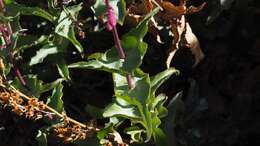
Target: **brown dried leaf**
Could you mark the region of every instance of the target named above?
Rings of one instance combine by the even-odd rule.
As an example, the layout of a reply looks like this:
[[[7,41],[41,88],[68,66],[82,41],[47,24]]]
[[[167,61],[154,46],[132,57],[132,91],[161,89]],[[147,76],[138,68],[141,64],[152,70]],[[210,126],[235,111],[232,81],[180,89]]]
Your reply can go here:
[[[189,24],[190,23],[186,23],[186,32],[184,37],[187,43],[187,47],[191,49],[191,51],[195,58],[195,62],[193,66],[194,67],[204,58],[204,54],[201,49],[200,46],[200,44],[197,38],[194,33],[193,33],[191,28]]]
[[[197,7],[193,6],[191,6],[186,10],[186,14],[190,14],[199,12],[200,11],[205,7],[206,3],[205,1],[204,3]]]
[[[186,28],[185,21],[185,16],[183,15],[180,19],[176,19],[176,20],[171,22],[172,29],[171,30],[174,36],[174,38],[172,46],[169,51],[168,58],[167,56],[166,65],[168,69],[170,66],[171,61],[174,56],[176,52],[179,48],[179,44],[181,40],[181,37],[183,33],[186,29],[184,28]]]
[[[176,6],[170,2],[166,1],[162,2],[162,8],[164,9],[165,13],[165,15],[169,15],[167,17],[171,18],[174,17],[179,17],[185,14],[185,6]]]
[[[178,26],[178,23],[174,24],[172,24],[172,31],[174,34],[174,42],[171,48],[167,58],[166,63],[167,68],[171,67],[170,66],[170,64],[176,52],[179,48],[179,44],[182,38],[183,39],[184,39],[185,44],[184,45],[189,48],[190,48],[190,50],[194,56],[195,58],[195,62],[193,65],[194,68],[204,57],[204,54],[201,49],[200,46],[199,42],[197,38],[193,32],[188,22],[185,23],[185,20],[184,15],[180,21],[179,20],[180,24]],[[184,36],[183,38],[181,37],[184,32]]]

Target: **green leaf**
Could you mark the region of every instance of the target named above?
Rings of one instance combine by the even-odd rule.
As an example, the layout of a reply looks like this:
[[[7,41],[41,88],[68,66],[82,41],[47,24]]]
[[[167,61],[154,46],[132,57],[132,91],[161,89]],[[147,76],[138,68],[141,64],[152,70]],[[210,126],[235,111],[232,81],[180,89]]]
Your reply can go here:
[[[158,112],[158,117],[164,117],[168,115],[168,111],[166,107],[164,107],[164,103],[166,102],[167,98],[168,97],[164,94],[159,94],[155,99],[155,101],[153,103],[155,107],[154,106],[154,110],[156,107],[156,109]]]
[[[123,25],[124,19],[126,15],[126,5],[125,0],[109,0],[110,4],[114,10],[115,14],[117,17],[117,22],[121,25]],[[96,2],[92,8],[92,9],[94,12],[95,16],[99,18],[101,16],[105,14],[106,14],[107,10],[105,4],[103,0],[96,0]]]
[[[100,131],[97,132],[97,137],[100,141],[101,140],[105,138],[105,136],[108,136],[106,135],[114,131],[113,127],[113,123],[110,123],[106,125],[104,129],[103,127]]]
[[[125,76],[124,76],[120,74],[114,73],[112,74],[114,85],[114,92],[116,96],[121,95],[126,95],[128,91],[129,88],[128,87],[127,81]]]
[[[170,146],[167,140],[167,136],[165,134],[162,130],[163,129],[157,128],[155,128],[154,131],[154,139],[156,146]]]
[[[22,85],[17,77],[15,78],[11,84],[13,86],[20,91],[24,93],[26,93],[30,96],[34,96],[38,98],[39,98],[41,93],[42,93],[43,85],[43,81],[39,80],[38,80],[37,76],[33,75],[28,75],[24,77],[25,81],[26,81],[28,88],[27,90],[23,85]]]
[[[145,133],[145,130],[141,128],[138,126],[131,126],[133,127],[129,127],[123,131],[126,131],[124,132],[130,135],[131,137],[131,142],[136,142],[140,143],[144,142],[144,139],[142,138],[142,134]]]
[[[38,135],[37,133],[36,139],[38,142],[38,146],[47,146],[47,137],[46,133],[45,133],[40,130],[38,130]]]
[[[22,85],[17,77],[15,78],[11,84],[14,87],[20,91],[27,94],[27,95],[32,96],[39,98],[41,94],[42,93],[46,92],[56,87],[59,82],[63,81],[62,79],[58,79],[55,81],[51,83],[48,83],[44,84],[43,81],[39,80],[36,75],[30,75],[30,74],[24,77],[24,78],[27,84],[27,88],[26,88]]]
[[[136,108],[129,106],[125,106],[121,104],[118,103],[118,100],[123,100],[121,99],[117,99],[116,98],[117,102],[113,103],[107,107],[105,109],[103,115],[103,117],[110,117],[117,116],[124,117],[129,119],[133,119],[137,120],[141,118],[136,109]]]
[[[57,65],[58,71],[61,77],[63,77],[66,81],[70,81],[71,80],[69,71],[68,67],[65,63],[65,61],[66,60],[62,59],[60,61],[59,60]]]
[[[50,22],[54,22],[56,18],[50,14],[46,11],[40,8],[36,7],[32,7],[24,6],[20,4],[13,3],[11,4],[6,6],[6,12],[8,16],[12,16],[21,15],[19,14],[24,15],[33,15],[41,17],[46,19],[50,21]]]
[[[87,104],[84,109],[85,109],[85,110],[92,118],[99,119],[103,118],[103,115],[102,115],[104,111],[104,110],[92,105],[88,104]]]
[[[66,8],[62,11],[58,20],[58,24],[55,29],[55,33],[56,33],[61,36],[69,40],[76,48],[80,53],[82,53],[84,49],[83,48],[79,41],[76,39],[74,29],[73,21],[76,21],[77,19],[78,12],[82,9],[82,3],[80,3],[80,4],[72,6]]]
[[[30,35],[25,35],[27,36],[18,36],[18,38],[17,43],[15,49],[14,47],[15,54],[21,51],[22,50],[33,47],[40,45],[42,45],[48,42],[48,36],[43,35],[38,38],[34,36]]]
[[[49,55],[58,53],[58,49],[57,46],[56,46],[53,44],[46,44],[48,45],[44,45],[40,50],[38,50],[35,56],[31,58],[29,65],[31,65],[29,66],[35,65],[39,63],[42,63],[45,58]]]
[[[123,70],[132,74],[135,70],[137,68],[141,65],[142,61],[147,49],[147,44],[143,42],[139,42],[137,38],[138,37],[132,36],[126,36],[128,37],[123,37],[122,43],[122,47],[125,49],[126,55],[127,56],[122,67]]]
[[[128,74],[132,74],[141,65],[142,61],[147,49],[147,44],[141,41],[147,32],[148,28],[148,22],[151,17],[157,12],[157,8],[156,10],[147,15],[143,21],[137,27],[133,29],[128,33],[123,36],[121,41],[123,49],[125,50],[126,58],[125,60],[120,59],[117,52],[116,48],[114,47],[106,52],[102,55],[102,54],[95,55],[95,57],[90,57],[95,59],[87,62],[80,62],[69,65],[69,68],[82,68],[100,70],[109,72],[113,73],[118,73],[124,75]]]
[[[111,72],[114,72],[126,74],[125,72],[119,70],[119,68],[121,68],[123,63],[123,59],[122,61],[121,59],[117,61],[111,60],[104,60],[98,59],[100,60],[93,60],[86,62],[83,61],[81,62],[74,63],[68,66],[70,68],[79,68],[92,69],[105,71],[113,73]]]
[[[57,112],[62,113],[64,110],[63,102],[62,98],[63,94],[63,86],[61,81],[55,88],[52,93],[52,96],[49,98],[48,99],[47,103],[50,107],[54,108]]]
[[[168,111],[168,115],[164,118],[163,117],[161,126],[163,130],[167,136],[167,140],[170,145],[165,145],[168,146],[176,146],[176,138],[174,133],[174,129],[176,125],[177,119],[179,115],[183,115],[184,109],[184,104],[182,100],[181,101],[182,96],[182,92],[179,92],[171,99],[167,107]]]
[[[11,17],[0,15],[0,22],[3,23],[7,23],[11,21],[13,17]]]
[[[150,87],[150,80],[149,76],[145,76],[147,77],[143,77],[140,81],[139,79],[135,84],[135,87],[131,90],[129,92],[129,96],[132,98],[136,99],[144,106],[145,106],[149,99],[150,95],[151,88]]]
[[[168,79],[169,79],[172,74],[179,74],[179,71],[174,68],[170,68],[166,70],[155,75],[156,76],[151,77],[151,89],[152,87],[151,91],[154,96],[155,94],[155,93],[158,87],[159,87]]]
[[[155,8],[153,11],[146,15],[144,19],[136,26],[136,28],[131,30],[127,35],[134,36],[138,38],[138,40],[142,41],[143,38],[146,34],[148,30],[148,22],[150,21],[151,17],[153,17],[157,12],[158,14],[159,8]]]
[[[153,128],[154,123],[153,125],[154,120],[158,120],[157,119],[153,119],[151,111],[149,110],[147,105],[143,105],[142,108],[143,116],[143,120],[145,124],[144,125],[146,129],[146,137],[145,142],[148,142],[151,138],[153,133],[153,129],[154,127]]]

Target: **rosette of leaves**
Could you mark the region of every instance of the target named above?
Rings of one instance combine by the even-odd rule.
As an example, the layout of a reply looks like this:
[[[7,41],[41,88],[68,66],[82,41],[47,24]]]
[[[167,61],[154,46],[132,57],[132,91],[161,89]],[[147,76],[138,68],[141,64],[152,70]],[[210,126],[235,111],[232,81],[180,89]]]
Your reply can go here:
[[[152,16],[158,12],[158,8],[157,8],[146,16],[136,27],[126,34],[122,36],[121,42],[126,54],[126,59],[124,60],[118,57],[115,46],[104,53],[96,53],[90,56],[88,61],[74,63],[68,66],[71,68],[82,68],[106,71],[112,73],[114,84],[114,88],[115,98],[114,102],[109,105],[104,109],[103,116],[105,118],[110,118],[110,123],[102,130],[97,135],[99,139],[104,139],[107,134],[116,130],[116,127],[126,119],[131,120],[131,127],[126,128],[125,132],[131,135],[131,142],[148,142],[153,137],[154,141],[159,145],[163,144],[165,136],[163,131],[159,127],[161,123],[160,117],[161,118],[167,115],[167,110],[163,105],[167,98],[166,95],[162,94],[156,95],[156,91],[160,85],[172,75],[179,72],[173,68],[170,68],[154,76],[150,77],[149,74],[145,73],[139,68],[141,64],[148,47],[147,43],[143,42],[143,38],[146,34],[148,29],[148,23]],[[127,82],[125,77],[127,74],[131,74],[134,81],[134,88],[130,89],[128,87]]]

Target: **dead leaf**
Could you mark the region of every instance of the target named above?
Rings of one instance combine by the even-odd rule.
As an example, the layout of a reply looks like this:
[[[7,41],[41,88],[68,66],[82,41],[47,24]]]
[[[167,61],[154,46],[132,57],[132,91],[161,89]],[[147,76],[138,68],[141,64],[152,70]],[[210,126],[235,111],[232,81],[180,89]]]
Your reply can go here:
[[[193,33],[191,28],[188,22],[186,24],[186,30],[185,35],[184,37],[187,43],[187,47],[191,49],[191,51],[195,58],[195,62],[193,66],[194,67],[204,58],[204,54],[201,49],[200,46],[199,40],[197,38],[194,33]]]
[[[172,17],[170,18],[176,17],[180,17],[185,14],[186,9],[185,6],[179,5],[181,6],[176,6],[170,2],[166,1],[165,1],[163,2],[162,3],[162,8],[163,8],[165,12],[164,12],[167,17]]]
[[[205,1],[204,3],[197,7],[193,6],[191,6],[187,9],[186,14],[190,14],[199,12],[200,11],[205,7],[206,3]]]

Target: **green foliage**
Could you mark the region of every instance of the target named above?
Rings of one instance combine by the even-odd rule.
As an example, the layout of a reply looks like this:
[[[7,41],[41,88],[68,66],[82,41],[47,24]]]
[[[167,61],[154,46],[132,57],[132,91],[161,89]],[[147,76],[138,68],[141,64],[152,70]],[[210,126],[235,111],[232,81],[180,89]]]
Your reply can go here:
[[[24,15],[33,15],[41,17],[46,19],[50,21],[50,22],[54,22],[54,21],[56,18],[46,11],[40,8],[36,7],[29,7],[14,3],[11,4],[6,6],[6,9],[7,15],[11,16]]]
[[[144,56],[147,50],[147,44],[143,42],[143,38],[147,32],[148,28],[148,23],[151,17],[159,11],[156,8],[152,13],[148,14],[139,25],[128,33],[122,36],[121,42],[127,56],[125,60],[123,60],[118,57],[116,48],[114,47],[103,54],[98,53],[91,56],[89,61],[83,62],[79,62],[69,65],[70,68],[80,68],[100,70],[109,72],[113,74],[114,86],[114,90],[116,99],[113,103],[106,107],[103,114],[104,118],[121,117],[124,119],[129,119],[134,127],[126,129],[126,133],[131,135],[132,140],[136,142],[146,142],[150,140],[152,135],[157,143],[162,143],[164,136],[164,132],[158,127],[161,123],[160,118],[167,115],[167,109],[163,105],[163,104],[167,98],[163,93],[156,97],[156,91],[160,85],[170,77],[174,73],[178,74],[178,71],[172,68],[164,71],[152,77],[147,74],[142,72],[139,68],[142,62]],[[125,76],[130,73],[133,77],[135,87],[129,91]],[[141,136],[145,133],[145,137]]]
[[[83,47],[76,37],[77,32],[76,29],[79,22],[79,15],[83,8],[83,3],[67,6],[58,7],[53,0],[48,0],[48,9],[44,9],[37,7],[30,7],[5,0],[7,12],[3,17],[1,14],[1,22],[7,23],[11,23],[13,29],[11,50],[1,50],[0,53],[6,65],[6,75],[13,77],[11,85],[20,91],[30,96],[40,98],[43,93],[50,94],[47,100],[46,104],[60,113],[65,113],[63,101],[63,88],[66,83],[73,83],[73,79],[70,76],[70,69],[80,68],[105,71],[112,74],[114,86],[114,98],[112,102],[103,109],[90,105],[86,106],[85,110],[92,116],[98,119],[105,118],[109,118],[110,122],[96,134],[96,138],[94,138],[93,143],[97,143],[97,139],[104,142],[108,133],[117,133],[118,126],[127,120],[131,122],[131,126],[124,129],[124,133],[131,135],[131,142],[135,142],[142,143],[151,141],[152,137],[156,145],[169,145],[165,129],[161,127],[162,122],[162,118],[167,116],[168,110],[164,105],[167,99],[167,95],[157,93],[157,89],[168,79],[174,74],[178,75],[179,73],[176,69],[172,68],[167,69],[153,76],[151,76],[140,69],[141,65],[149,47],[143,40],[148,31],[150,19],[160,10],[156,7],[151,13],[147,14],[139,24],[121,37],[121,43],[126,55],[126,59],[120,59],[116,47],[113,47],[103,53],[98,52],[90,55],[86,61]],[[21,32],[24,31],[20,24],[20,18],[24,15],[30,15],[42,18],[50,23],[48,27],[51,31],[43,35],[22,35]],[[23,75],[26,82],[26,87],[21,83],[18,78],[9,73],[10,69],[13,64],[9,59],[10,51],[13,56],[15,61],[25,58],[30,61],[23,63],[23,69],[27,74]],[[49,83],[43,82],[36,72],[32,69],[39,66],[48,67],[56,67],[57,73],[62,78],[54,79],[57,75],[52,74],[48,77],[53,81]],[[116,14],[118,23],[124,26],[124,21],[126,14],[126,2],[123,0],[111,0],[110,2]],[[99,18],[106,14],[107,9],[104,4],[103,0],[96,0],[96,2],[92,7],[95,16]],[[67,47],[74,46],[83,58],[81,61],[67,65],[67,56],[72,54]],[[36,139],[40,146],[47,146],[47,133],[43,130],[39,130]],[[134,87],[129,89],[125,75],[131,75],[133,80]],[[55,120],[55,124],[60,123]],[[47,124],[54,124],[50,122]]]
[[[38,130],[38,135],[37,133],[36,139],[38,142],[38,146],[47,146],[47,137],[46,133],[45,133],[40,130]]]
[[[55,28],[55,33],[56,33],[61,36],[69,40],[77,49],[80,53],[82,53],[84,49],[83,49],[82,45],[78,42],[75,36],[73,21],[74,23],[77,21],[77,17],[78,13],[82,8],[82,4],[78,4],[78,5],[68,7],[64,7],[64,9],[61,13],[58,19],[57,25]]]
[[[39,50],[38,50],[35,56],[31,58],[29,65],[31,66],[39,63],[42,63],[44,59],[45,58],[49,55],[58,53],[58,50],[56,46],[52,44],[48,44],[44,46]]]
[[[47,102],[47,106],[48,105],[53,108],[60,113],[62,113],[64,110],[62,97],[63,95],[63,87],[62,82],[59,82],[54,89],[52,93],[52,96],[48,98]]]
[[[30,75],[30,74],[24,77],[24,78],[27,84],[27,87],[24,87],[20,82],[18,78],[16,77],[11,84],[12,86],[21,91],[28,94],[29,95],[39,98],[41,94],[42,93],[46,92],[54,88],[58,84],[62,81],[62,79],[58,79],[55,81],[51,83],[43,83],[43,81],[39,80],[36,75]]]

